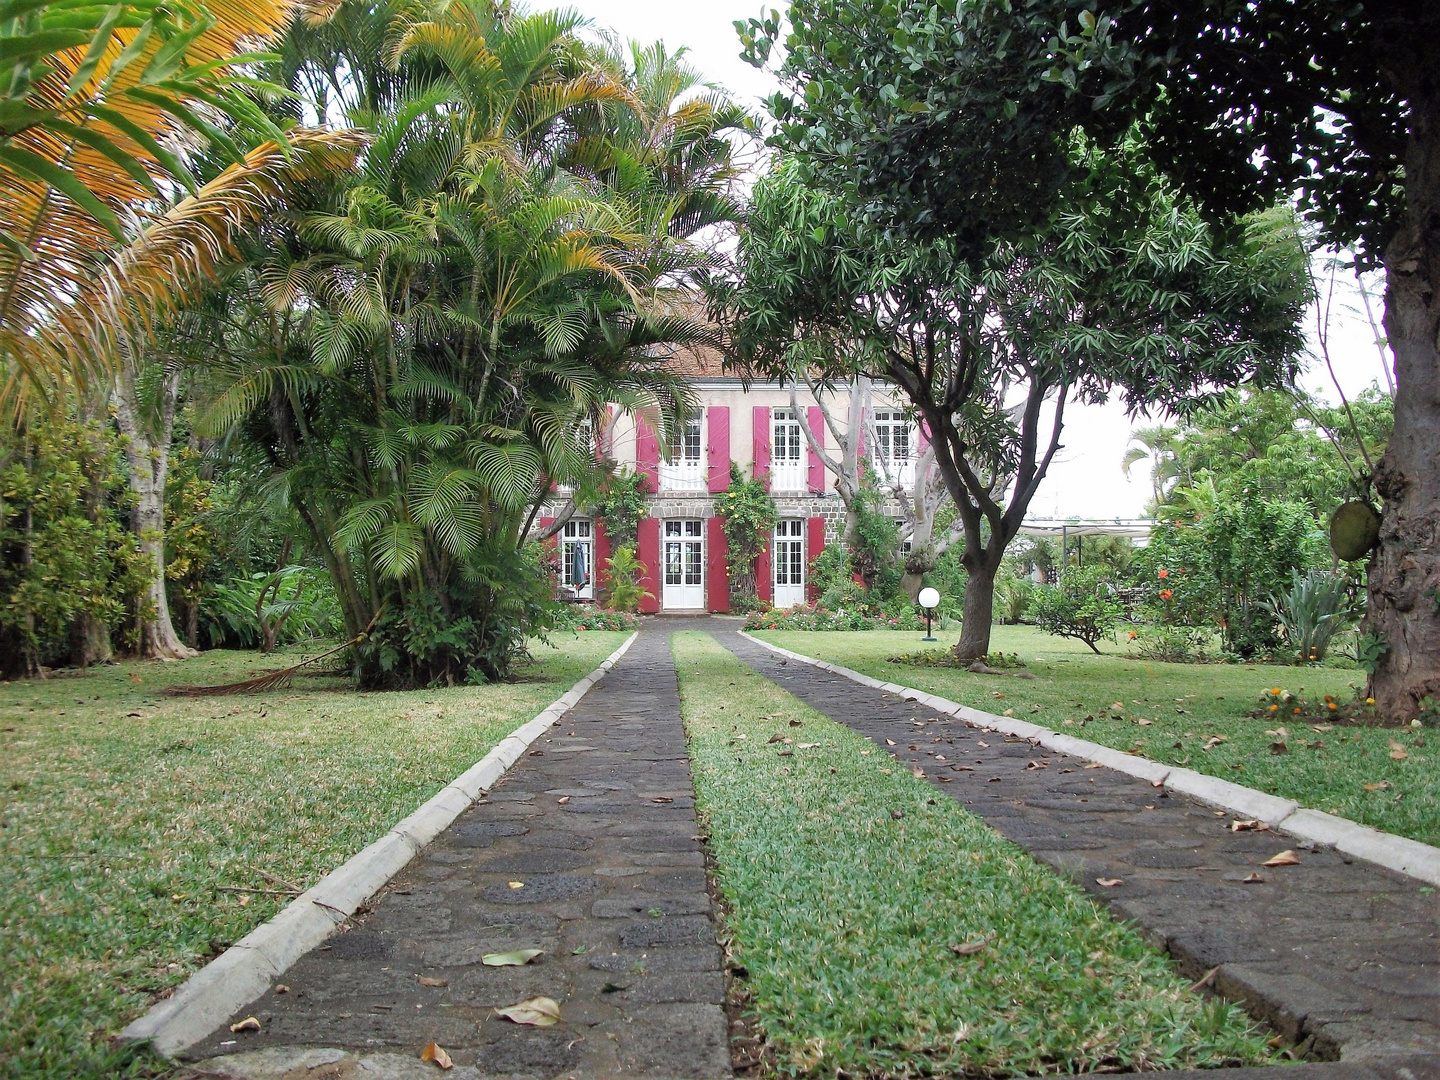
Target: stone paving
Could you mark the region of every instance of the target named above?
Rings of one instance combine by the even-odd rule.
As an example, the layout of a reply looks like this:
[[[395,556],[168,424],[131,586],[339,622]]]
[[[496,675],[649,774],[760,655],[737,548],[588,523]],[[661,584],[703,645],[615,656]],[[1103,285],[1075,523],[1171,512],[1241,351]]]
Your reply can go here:
[[[1310,850],[1275,832],[1231,831],[1231,818],[1189,798],[1155,789],[1148,783],[945,717],[936,718],[922,706],[799,662],[791,662],[713,623],[703,626],[751,667],[823,714],[864,734],[1037,858],[1079,881],[1121,917],[1135,922],[1156,947],[1170,951],[1182,973],[1197,979],[1209,974],[1215,988],[1269,1022],[1311,1059],[1339,1060],[1349,1064],[1317,1067],[1316,1077],[1440,1077],[1440,907],[1434,889],[1330,850]],[[1260,864],[1287,847],[1298,850],[1300,865],[1265,869]]]
[[[257,1017],[260,1032],[231,1034],[228,1023],[187,1054],[199,1075],[266,1080],[380,1080],[441,1075],[418,1058],[424,1045],[435,1040],[456,1062],[448,1077],[562,1078],[631,1077],[706,1080],[731,1076],[724,1002],[725,987],[697,825],[667,626],[648,628],[617,666],[516,765],[487,797],[462,816],[392,882],[369,914],[289,969],[278,986],[231,1018]],[[559,1002],[562,1021],[549,1028],[523,1027],[496,1017],[493,1010],[542,994]],[[527,948],[544,949],[544,956],[524,967],[485,967],[481,956]]]

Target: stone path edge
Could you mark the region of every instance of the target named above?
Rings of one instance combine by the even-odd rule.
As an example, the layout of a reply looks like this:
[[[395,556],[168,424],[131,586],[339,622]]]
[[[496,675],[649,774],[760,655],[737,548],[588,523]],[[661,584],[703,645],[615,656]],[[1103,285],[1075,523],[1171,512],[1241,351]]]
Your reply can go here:
[[[1048,749],[1095,762],[1194,798],[1247,819],[1257,819],[1304,842],[1320,844],[1428,884],[1440,885],[1440,848],[1404,837],[1380,831],[1337,816],[1301,807],[1298,803],[1185,768],[1170,767],[1143,756],[1133,756],[1018,719],[992,714],[908,687],[875,679],[856,671],[774,645],[743,631],[736,631],[746,639],[770,651],[876,689],[926,705],[930,709],[952,715],[972,725],[1039,742]]]
[[[527,751],[530,745],[564,715],[623,657],[638,637],[637,630],[593,671],[541,712],[506,736],[487,754],[372,844],[368,845],[188,979],[174,993],[121,1030],[120,1042],[149,1042],[157,1051],[171,1058],[204,1038],[238,1009],[267,991],[275,978],[331,934],[484,793]]]

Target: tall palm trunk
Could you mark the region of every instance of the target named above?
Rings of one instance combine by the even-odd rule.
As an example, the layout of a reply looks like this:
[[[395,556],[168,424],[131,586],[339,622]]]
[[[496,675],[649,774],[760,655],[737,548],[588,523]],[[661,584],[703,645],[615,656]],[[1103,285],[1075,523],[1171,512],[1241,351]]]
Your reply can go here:
[[[117,375],[115,392],[117,422],[123,436],[131,490],[136,500],[131,516],[132,530],[152,570],[152,578],[141,600],[148,611],[140,620],[139,656],[156,659],[182,659],[198,655],[177,636],[170,614],[165,584],[165,534],[164,505],[169,456],[180,377],[178,366],[165,369],[153,424],[146,424],[136,390],[134,362],[127,362]]]

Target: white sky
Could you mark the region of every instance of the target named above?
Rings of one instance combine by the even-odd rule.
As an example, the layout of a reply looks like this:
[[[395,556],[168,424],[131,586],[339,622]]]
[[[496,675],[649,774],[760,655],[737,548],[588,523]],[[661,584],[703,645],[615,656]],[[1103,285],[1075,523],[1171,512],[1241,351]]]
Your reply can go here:
[[[1136,464],[1128,480],[1120,467],[1134,428],[1152,425],[1156,420],[1141,417],[1132,422],[1119,403],[1069,408],[1061,451],[1030,507],[1030,517],[1139,517],[1151,491],[1147,464]],[[700,3],[676,3],[671,0],[574,0],[569,4],[599,26],[646,43],[662,39],[671,50],[686,46],[691,63],[743,102],[763,113],[760,100],[775,90],[773,78],[741,61],[733,21],[755,17],[775,5],[746,0],[710,0]],[[1376,346],[1357,293],[1343,272],[1339,275],[1330,318],[1330,352],[1336,375],[1348,397],[1374,384],[1387,385]],[[1316,356],[1300,383],[1327,402],[1339,402],[1329,374]],[[1375,318],[1381,315],[1380,289],[1371,287]],[[1307,320],[1313,347],[1315,320],[1313,311]]]

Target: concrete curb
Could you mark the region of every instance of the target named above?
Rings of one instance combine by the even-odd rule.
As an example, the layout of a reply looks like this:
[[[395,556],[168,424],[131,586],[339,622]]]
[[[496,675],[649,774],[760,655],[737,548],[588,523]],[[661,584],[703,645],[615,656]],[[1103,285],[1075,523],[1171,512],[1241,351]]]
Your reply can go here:
[[[204,1038],[243,1005],[259,997],[283,971],[325,939],[501,777],[529,746],[577,703],[616,664],[638,637],[637,631],[593,671],[535,717],[506,736],[490,752],[381,837],[341,865],[190,978],[169,997],[127,1026],[119,1035],[121,1041],[149,1041],[161,1053],[172,1057]]]
[[[918,703],[981,728],[1032,740],[1054,751],[1093,761],[1192,797],[1246,819],[1257,819],[1301,840],[1333,847],[1339,851],[1431,885],[1440,885],[1440,848],[1377,830],[1329,814],[1300,807],[1298,803],[1186,768],[1173,768],[1140,756],[1133,756],[1024,721],[977,710],[919,690],[877,680],[856,671],[782,648],[741,631],[740,636],[774,653]]]

